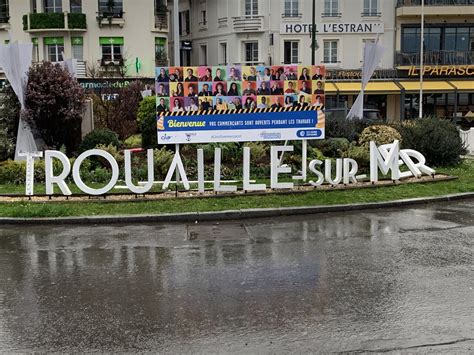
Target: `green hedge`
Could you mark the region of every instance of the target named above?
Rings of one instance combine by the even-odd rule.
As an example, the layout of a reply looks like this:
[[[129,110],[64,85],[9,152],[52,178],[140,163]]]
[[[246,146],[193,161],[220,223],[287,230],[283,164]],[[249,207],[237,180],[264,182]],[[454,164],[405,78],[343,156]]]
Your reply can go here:
[[[64,17],[64,13],[31,13],[30,16],[30,28],[28,28],[27,21],[27,14],[23,18],[23,22],[24,30],[41,29],[65,29]]]
[[[85,14],[77,13],[69,13],[68,16],[68,20],[69,28],[72,29],[87,29],[87,25],[86,16]]]

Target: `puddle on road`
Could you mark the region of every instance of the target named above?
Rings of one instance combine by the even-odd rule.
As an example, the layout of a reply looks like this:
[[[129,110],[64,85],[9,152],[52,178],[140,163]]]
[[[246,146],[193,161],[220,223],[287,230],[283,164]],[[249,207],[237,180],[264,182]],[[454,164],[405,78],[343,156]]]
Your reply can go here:
[[[250,237],[244,225],[245,224],[197,224],[193,225],[187,225],[187,241],[234,241],[249,240]]]

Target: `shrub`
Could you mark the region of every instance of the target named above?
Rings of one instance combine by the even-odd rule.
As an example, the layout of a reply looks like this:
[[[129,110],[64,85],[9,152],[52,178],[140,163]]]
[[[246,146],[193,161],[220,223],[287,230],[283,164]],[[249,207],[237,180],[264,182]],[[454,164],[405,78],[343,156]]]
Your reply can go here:
[[[328,139],[315,142],[315,147],[320,150],[322,154],[326,157],[333,158],[337,158],[341,156],[342,152],[348,150],[350,142],[345,138],[330,138]]]
[[[124,141],[124,145],[126,149],[140,148],[142,145],[142,137],[139,135],[134,135],[132,136],[131,136]]]
[[[167,150],[164,146],[160,149],[156,149],[154,152],[154,164],[155,180],[160,179],[164,179],[169,169],[174,156],[174,152]]]
[[[342,153],[342,158],[351,158],[358,162],[359,170],[362,173],[368,173],[370,166],[370,151],[368,146],[359,146],[354,143],[352,143],[346,151]]]
[[[367,127],[371,125],[371,122],[363,119],[362,120],[356,119],[347,120],[346,118],[342,117],[328,116],[326,119],[326,138],[346,138],[350,142],[357,141],[362,131]]]
[[[250,148],[251,162],[254,165],[259,165],[264,164],[269,162],[269,147],[267,144],[260,142],[250,142],[245,145]],[[242,151],[242,158],[243,156],[243,149]]]
[[[369,147],[370,142],[373,141],[378,145],[390,144],[397,140],[401,141],[402,139],[400,133],[395,129],[389,126],[383,125],[378,125],[374,126],[370,126],[364,129],[359,138],[359,145],[362,146]]]
[[[158,146],[157,139],[156,109],[156,101],[155,97],[145,97],[140,104],[137,115],[137,119],[140,126],[142,141],[143,148],[148,149],[155,148]]]
[[[121,144],[116,133],[108,129],[104,128],[98,128],[86,135],[83,140],[79,148],[79,150],[81,153],[88,150],[93,149],[99,145],[113,145],[114,147],[119,148]]]
[[[402,143],[401,147],[405,149],[413,149],[418,151],[425,156],[428,165],[435,166],[451,166],[459,163],[461,160],[460,156],[467,152],[460,136],[459,131],[456,125],[445,119],[433,118],[425,118],[413,122],[400,124],[399,129],[402,136]]]
[[[0,127],[0,161],[2,161],[12,157],[14,153],[14,146],[13,141],[8,135],[6,128],[1,129],[3,128]]]

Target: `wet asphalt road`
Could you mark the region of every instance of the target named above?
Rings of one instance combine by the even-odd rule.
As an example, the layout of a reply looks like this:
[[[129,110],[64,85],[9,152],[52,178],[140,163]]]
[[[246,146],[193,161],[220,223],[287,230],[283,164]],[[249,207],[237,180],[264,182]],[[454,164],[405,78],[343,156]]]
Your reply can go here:
[[[104,351],[225,352],[256,353],[378,351],[473,353],[474,349],[474,331],[473,324],[474,296],[473,273],[474,199],[462,202],[391,210],[259,220],[219,224],[64,227],[0,227],[0,348],[3,352],[20,351]]]

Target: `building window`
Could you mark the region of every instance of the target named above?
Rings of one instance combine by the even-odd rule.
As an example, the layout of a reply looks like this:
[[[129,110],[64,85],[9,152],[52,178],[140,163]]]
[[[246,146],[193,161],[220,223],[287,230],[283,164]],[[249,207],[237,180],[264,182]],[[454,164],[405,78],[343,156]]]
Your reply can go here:
[[[244,60],[247,65],[257,65],[258,63],[259,52],[258,47],[258,42],[245,42],[244,45],[245,52],[245,56]]]
[[[202,10],[200,16],[200,20],[199,24],[204,27],[207,26],[207,12],[206,10]]]
[[[101,37],[100,42],[102,54],[102,60],[103,64],[115,63],[118,64],[123,61],[123,46],[124,42],[122,37]]]
[[[200,65],[204,65],[204,66],[208,65],[207,44],[203,44],[201,45],[200,46]]]
[[[297,64],[299,61],[299,42],[297,41],[285,41],[284,44],[284,64]]]
[[[324,63],[338,63],[338,41],[324,41]]]
[[[228,64],[227,57],[227,44],[225,41],[224,43],[220,43],[220,51],[219,56],[220,54],[219,63],[221,65],[226,65]]]
[[[70,12],[73,13],[82,13],[82,0],[70,0]]]
[[[64,39],[62,38],[50,37],[45,37],[44,42],[46,50],[46,60],[52,62],[56,62],[63,61],[64,45]]]
[[[61,13],[62,11],[62,0],[44,0],[44,12],[47,13]]]
[[[181,36],[190,34],[190,12],[191,11],[187,10],[179,13],[179,31]]]
[[[258,0],[245,0],[245,15],[248,16],[258,16]]]
[[[336,17],[340,16],[339,9],[339,0],[325,0],[324,3],[324,11],[323,16],[328,17]]]
[[[166,38],[155,38],[155,60],[156,66],[167,66],[168,60],[167,56],[166,43]]]
[[[72,58],[77,60],[79,61],[83,61],[84,56],[83,53],[83,37],[73,37],[71,38],[72,46]]]
[[[9,21],[9,4],[8,0],[0,0],[0,23],[8,23]]]
[[[284,0],[284,16],[287,17],[298,17],[299,15],[299,0]]]
[[[110,16],[119,18],[123,17],[123,0],[99,0],[99,12],[102,16],[106,17]]]
[[[381,15],[378,13],[378,0],[364,0],[364,6],[362,15],[365,16],[377,16]]]
[[[444,49],[452,51],[474,51],[474,27],[448,27],[443,30],[445,31],[444,38]]]

